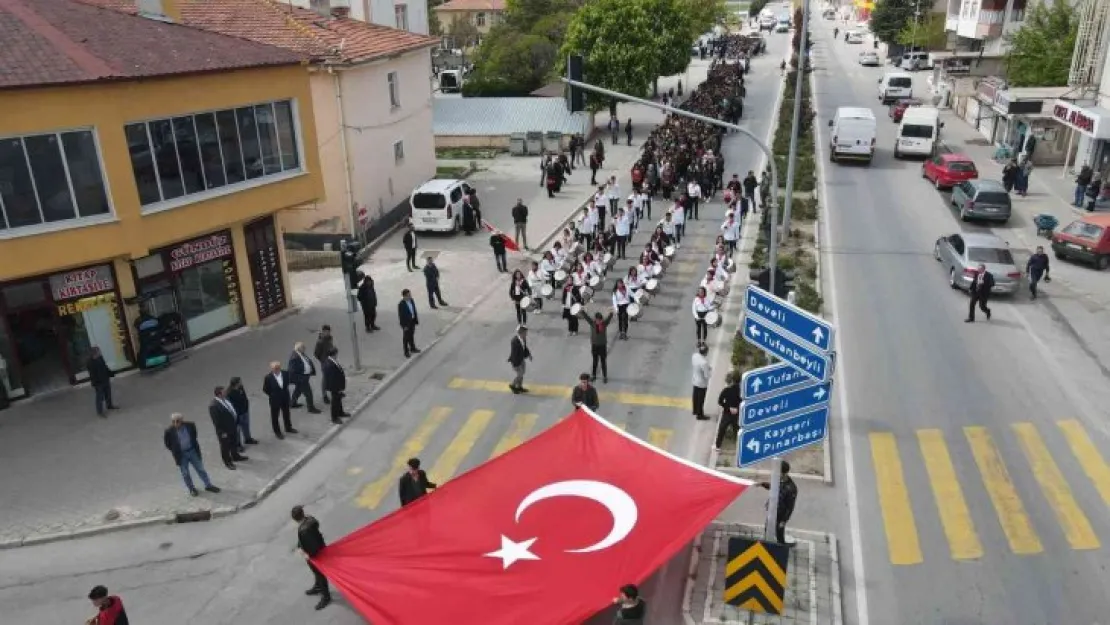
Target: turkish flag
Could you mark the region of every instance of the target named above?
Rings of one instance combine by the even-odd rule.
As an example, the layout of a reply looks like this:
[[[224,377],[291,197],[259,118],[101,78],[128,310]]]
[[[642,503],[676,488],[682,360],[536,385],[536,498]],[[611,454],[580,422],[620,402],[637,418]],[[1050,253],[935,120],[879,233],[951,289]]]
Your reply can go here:
[[[522,625],[579,623],[611,603],[621,585],[641,582],[672,557],[751,484],[667,454],[627,434],[583,408],[537,437],[449,482],[432,493],[323,549],[314,562],[353,606],[375,625]]]
[[[491,233],[499,236],[504,240],[506,249],[515,252],[520,251],[519,245],[510,237],[500,230],[491,225],[488,221],[482,220],[482,227]]]

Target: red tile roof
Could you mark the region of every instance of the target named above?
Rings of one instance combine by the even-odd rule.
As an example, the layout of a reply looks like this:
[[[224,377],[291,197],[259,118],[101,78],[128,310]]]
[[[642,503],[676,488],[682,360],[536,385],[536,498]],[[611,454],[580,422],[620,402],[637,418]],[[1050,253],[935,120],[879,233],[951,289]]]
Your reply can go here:
[[[439,45],[439,39],[348,18],[324,17],[311,10],[292,6],[279,0],[178,0],[183,22],[188,26],[276,46],[296,52],[309,60],[334,63],[357,63]],[[79,0],[87,3],[132,13],[136,11],[134,0]]]
[[[142,78],[181,74],[224,71],[234,69],[294,64],[303,60],[300,56],[280,48],[117,12],[71,0],[0,0],[0,89],[33,86]]]
[[[496,12],[505,10],[505,0],[452,0],[434,8],[435,11],[487,11]]]

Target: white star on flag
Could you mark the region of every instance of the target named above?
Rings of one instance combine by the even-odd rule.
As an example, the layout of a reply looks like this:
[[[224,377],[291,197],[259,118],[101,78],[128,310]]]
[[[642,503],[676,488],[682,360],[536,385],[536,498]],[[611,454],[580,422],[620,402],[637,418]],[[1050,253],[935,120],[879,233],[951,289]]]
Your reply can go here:
[[[507,569],[516,562],[522,560],[539,560],[540,558],[529,551],[530,547],[536,542],[537,538],[533,538],[519,542],[515,542],[502,534],[501,539],[501,547],[499,550],[485,554],[484,557],[499,558],[503,561],[503,569]]]

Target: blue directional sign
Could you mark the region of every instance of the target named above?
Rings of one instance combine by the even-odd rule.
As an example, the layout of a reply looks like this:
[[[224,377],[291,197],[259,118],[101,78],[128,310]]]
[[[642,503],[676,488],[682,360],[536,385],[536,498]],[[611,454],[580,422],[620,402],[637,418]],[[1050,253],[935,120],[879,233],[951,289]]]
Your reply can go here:
[[[791,364],[780,362],[771,365],[747,371],[742,376],[741,382],[742,398],[746,401],[773,394],[778,391],[804,382],[811,381],[809,377],[803,374]]]
[[[833,342],[834,327],[824,320],[753,285],[748,285],[745,297],[745,316],[757,316],[778,327],[802,341],[803,345],[817,352],[828,352]]]
[[[768,458],[782,455],[788,452],[821,442],[826,438],[829,414],[829,406],[823,406],[780,421],[761,426],[742,429],[738,444],[737,467],[743,467],[757,463]]]
[[[811,384],[775,395],[762,397],[756,400],[747,400],[741,403],[741,424],[746,427],[775,420],[803,410],[809,410],[816,407],[827,405],[831,397],[831,382]]]
[[[756,316],[746,316],[742,323],[744,339],[771,355],[784,361],[816,381],[823,382],[827,381],[831,374],[831,369],[829,357],[796,340],[761,318]]]

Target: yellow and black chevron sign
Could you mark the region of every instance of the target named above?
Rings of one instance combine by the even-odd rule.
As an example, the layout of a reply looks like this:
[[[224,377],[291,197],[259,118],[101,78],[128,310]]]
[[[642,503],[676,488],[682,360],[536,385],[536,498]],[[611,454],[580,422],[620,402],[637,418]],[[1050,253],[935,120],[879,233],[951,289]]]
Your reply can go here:
[[[728,561],[726,566],[724,599],[727,604],[755,612],[780,615],[783,611],[789,553],[789,547],[774,542],[754,540],[738,537],[730,537],[728,545]]]

